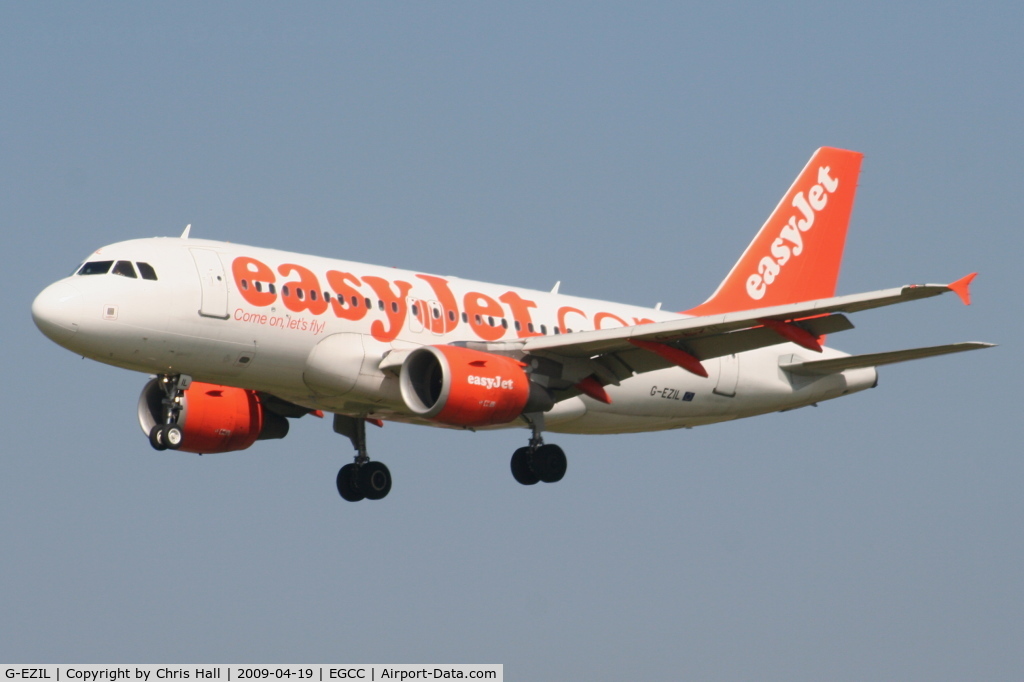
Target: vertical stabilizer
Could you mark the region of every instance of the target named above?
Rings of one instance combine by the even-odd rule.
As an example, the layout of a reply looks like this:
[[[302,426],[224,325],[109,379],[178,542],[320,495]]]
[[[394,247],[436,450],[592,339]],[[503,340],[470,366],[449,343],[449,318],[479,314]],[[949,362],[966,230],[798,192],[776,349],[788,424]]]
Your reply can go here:
[[[692,315],[711,315],[792,303],[834,296],[863,154],[841,149],[822,147],[816,151],[746,250],[713,295],[701,305],[685,312]]]

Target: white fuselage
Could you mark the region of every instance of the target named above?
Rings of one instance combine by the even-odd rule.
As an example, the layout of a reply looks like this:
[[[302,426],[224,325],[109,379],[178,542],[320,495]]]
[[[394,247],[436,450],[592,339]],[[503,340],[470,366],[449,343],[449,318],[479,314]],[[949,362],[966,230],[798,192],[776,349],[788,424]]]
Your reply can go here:
[[[200,381],[263,391],[308,408],[350,415],[436,425],[411,413],[402,401],[396,374],[379,367],[388,352],[456,342],[487,342],[493,345],[537,335],[562,334],[686,318],[671,312],[254,247],[197,239],[153,238],[121,242],[98,250],[86,262],[124,261],[151,265],[157,279],[106,274],[76,274],[54,283],[40,294],[32,308],[38,325],[55,342],[85,357],[136,371],[159,374],[187,374]],[[546,416],[546,430],[576,433],[616,433],[682,428],[804,406],[868,388],[877,382],[873,367],[814,377],[794,375],[779,368],[780,362],[845,356],[827,347],[820,355],[788,342],[706,361],[707,379],[676,367],[639,374],[606,388],[610,404],[583,395],[560,401]],[[499,426],[524,426],[519,419]]]

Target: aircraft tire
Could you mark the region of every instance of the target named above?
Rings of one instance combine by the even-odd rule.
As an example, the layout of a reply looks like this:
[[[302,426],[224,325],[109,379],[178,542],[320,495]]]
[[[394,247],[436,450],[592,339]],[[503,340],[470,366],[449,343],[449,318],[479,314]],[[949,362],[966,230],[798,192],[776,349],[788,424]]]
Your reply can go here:
[[[343,466],[339,471],[336,480],[337,489],[341,497],[346,501],[355,502],[359,501],[365,498],[365,494],[355,487],[356,465],[351,463]]]
[[[517,482],[523,485],[535,485],[540,479],[533,471],[530,465],[530,449],[527,447],[521,447],[514,452],[511,459],[511,471],[514,478]]]
[[[540,446],[533,454],[531,459],[532,467],[538,478],[545,483],[552,483],[560,481],[565,475],[567,468],[567,459],[563,451],[559,446],[552,444]]]
[[[163,438],[163,425],[156,424],[151,430],[149,434],[149,441],[153,449],[159,451],[163,451],[169,449]]]
[[[389,492],[392,486],[392,479],[389,469],[382,462],[373,461],[365,463],[361,466],[357,475],[357,480],[359,488],[365,495],[367,499],[376,500],[384,498]]]
[[[183,433],[182,428],[175,424],[162,426],[162,439],[163,441],[169,449],[176,450],[181,447],[183,439]]]

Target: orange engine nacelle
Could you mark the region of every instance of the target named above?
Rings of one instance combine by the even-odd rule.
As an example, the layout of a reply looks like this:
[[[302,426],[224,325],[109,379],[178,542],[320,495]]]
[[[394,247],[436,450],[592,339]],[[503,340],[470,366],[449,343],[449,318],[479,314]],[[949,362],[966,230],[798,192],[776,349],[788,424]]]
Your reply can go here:
[[[402,397],[408,409],[417,415],[441,423],[454,426],[474,427],[500,424],[512,421],[525,412],[546,411],[554,404],[544,388],[530,382],[519,361],[505,356],[454,346],[425,346],[414,351],[403,361],[400,383]]]
[[[249,447],[258,439],[283,438],[288,432],[288,422],[284,417],[266,410],[255,391],[193,381],[184,392],[178,423],[184,432],[180,451],[207,454],[243,450]],[[138,409],[140,425],[147,436],[154,425],[161,421],[163,392],[154,378],[145,387],[140,396]]]

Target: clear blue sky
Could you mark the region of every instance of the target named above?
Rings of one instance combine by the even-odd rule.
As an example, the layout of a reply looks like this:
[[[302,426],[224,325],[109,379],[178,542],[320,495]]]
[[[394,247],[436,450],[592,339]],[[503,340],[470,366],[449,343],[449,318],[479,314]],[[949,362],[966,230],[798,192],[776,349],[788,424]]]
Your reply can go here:
[[[498,662],[510,680],[580,679],[943,680],[1024,678],[1024,462],[1022,458],[1021,283],[1024,134],[1024,12],[1016,3],[789,3],[783,8],[731,3],[459,3],[0,3],[0,212],[5,248],[0,407],[0,662]],[[302,419],[287,439],[216,457],[155,453],[136,424],[136,401],[146,377],[78,358],[44,339],[28,311],[34,295],[101,245],[134,237],[176,235],[190,222],[193,235],[544,289],[562,279],[561,292],[680,309],[699,303],[714,289],[814,149],[825,144],[866,153],[839,293],[951,280],[979,270],[970,309],[951,296],[854,316],[858,329],[829,338],[835,346],[857,353],[968,340],[1000,343],[1000,348],[882,369],[878,389],[799,411],[687,431],[604,437],[556,437],[569,454],[569,473],[559,485],[522,488],[509,475],[508,458],[526,432],[474,434],[392,425],[371,434],[371,449],[396,476],[385,502],[345,504],[334,490],[334,474],[352,454],[326,421]]]

